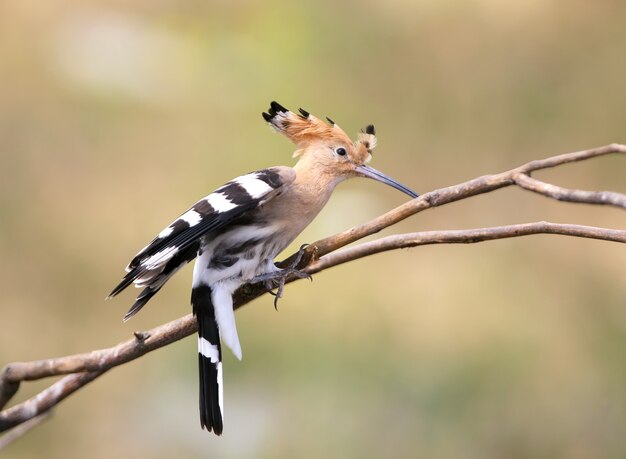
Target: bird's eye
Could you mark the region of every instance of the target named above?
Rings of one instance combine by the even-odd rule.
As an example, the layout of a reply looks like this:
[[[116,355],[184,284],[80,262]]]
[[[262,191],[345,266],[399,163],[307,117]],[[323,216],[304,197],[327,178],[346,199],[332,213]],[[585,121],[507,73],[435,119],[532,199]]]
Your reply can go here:
[[[335,149],[335,153],[341,156],[345,156],[347,153],[346,149],[343,147],[339,147]]]

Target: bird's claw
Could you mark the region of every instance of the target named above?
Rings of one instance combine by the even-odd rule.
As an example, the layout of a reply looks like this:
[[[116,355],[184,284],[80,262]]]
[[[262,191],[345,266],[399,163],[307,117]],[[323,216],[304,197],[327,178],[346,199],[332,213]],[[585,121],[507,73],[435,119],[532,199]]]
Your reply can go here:
[[[285,268],[276,272],[263,274],[252,279],[251,283],[256,283],[263,282],[269,293],[275,297],[274,302],[275,309],[277,309],[278,300],[282,297],[286,280],[288,277],[293,276],[299,279],[308,279],[312,281],[312,276],[306,272],[292,268]],[[276,288],[276,292],[272,291]]]
[[[274,272],[262,274],[252,279],[249,283],[256,283],[263,282],[265,285],[269,293],[274,296],[274,306],[277,310],[278,300],[282,297],[286,280],[289,276],[293,276],[299,279],[309,279],[311,282],[313,279],[311,275],[303,271],[296,268],[304,255],[305,249],[309,244],[303,244],[300,248],[294,261],[287,267]],[[273,292],[274,288],[277,292]]]

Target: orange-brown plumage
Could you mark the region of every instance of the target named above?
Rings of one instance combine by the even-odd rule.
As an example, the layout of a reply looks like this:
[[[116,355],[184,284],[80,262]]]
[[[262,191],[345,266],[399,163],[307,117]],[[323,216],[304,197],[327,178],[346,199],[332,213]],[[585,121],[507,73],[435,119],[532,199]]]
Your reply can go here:
[[[350,138],[335,122],[328,118],[328,123],[316,117],[303,109],[299,109],[299,115],[286,109],[276,102],[272,102],[271,106],[267,113],[263,113],[264,117],[276,131],[284,135],[296,145],[297,149],[294,153],[294,157],[302,156],[307,151],[314,151],[320,147],[336,146],[335,148],[344,147],[347,151],[347,156],[356,163],[361,164],[368,162],[372,151],[376,144],[374,127],[370,125],[360,133],[358,139],[353,142]]]

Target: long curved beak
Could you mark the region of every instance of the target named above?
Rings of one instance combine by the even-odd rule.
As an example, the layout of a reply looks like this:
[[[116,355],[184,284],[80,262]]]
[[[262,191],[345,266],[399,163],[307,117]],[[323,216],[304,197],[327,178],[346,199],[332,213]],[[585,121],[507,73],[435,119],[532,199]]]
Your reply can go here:
[[[419,195],[403,185],[379,171],[375,169],[370,166],[364,164],[356,166],[355,170],[359,175],[370,178],[390,186],[412,197],[413,198],[417,198]]]

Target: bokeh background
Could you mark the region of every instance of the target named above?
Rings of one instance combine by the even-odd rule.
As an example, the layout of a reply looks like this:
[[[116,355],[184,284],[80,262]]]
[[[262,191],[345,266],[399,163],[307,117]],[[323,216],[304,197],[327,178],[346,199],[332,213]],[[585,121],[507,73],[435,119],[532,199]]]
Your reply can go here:
[[[0,363],[58,356],[110,346],[129,337],[132,330],[147,329],[187,313],[191,270],[186,268],[130,324],[120,322],[134,291],[104,303],[103,298],[118,281],[129,258],[187,206],[236,175],[270,165],[292,164],[290,143],[270,131],[259,115],[271,100],[335,119],[349,134],[372,122],[380,134],[373,165],[421,192],[510,168],[532,159],[626,140],[626,3],[622,1],[378,0],[363,2],[24,0],[0,3]],[[221,439],[200,430],[197,412],[196,339],[191,337],[115,370],[65,401],[50,419],[4,451],[6,458],[141,458],[264,457],[593,458],[626,456],[626,250],[619,244],[552,236],[538,236],[466,246],[435,246],[384,254],[321,273],[311,283],[291,284],[277,312],[265,296],[236,313],[245,360],[226,355],[226,429]],[[559,203],[519,190],[507,189],[423,213],[394,228],[393,232],[474,227],[543,220],[625,228],[626,218],[618,209]],[[320,216],[296,243],[311,242],[369,219],[406,200],[400,193],[363,179],[343,184]],[[626,192],[626,158],[606,158],[536,174],[563,186]],[[25,384],[17,400],[31,396],[46,383]]]

